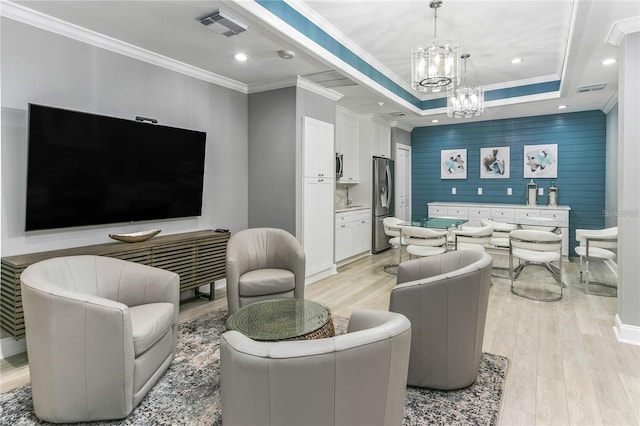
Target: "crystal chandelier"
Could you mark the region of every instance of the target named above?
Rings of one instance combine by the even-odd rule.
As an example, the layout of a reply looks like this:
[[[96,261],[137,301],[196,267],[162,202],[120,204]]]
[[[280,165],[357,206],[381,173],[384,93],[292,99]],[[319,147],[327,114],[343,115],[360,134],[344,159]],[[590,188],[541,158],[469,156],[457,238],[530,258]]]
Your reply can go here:
[[[450,87],[447,91],[447,116],[457,118],[468,118],[483,114],[484,108],[484,90],[480,86],[467,83],[466,72],[467,61],[471,55],[464,53],[461,57],[464,61],[463,75],[459,86]]]
[[[411,52],[411,84],[414,89],[420,92],[439,92],[441,88],[452,83],[456,84],[458,80],[458,71],[459,63],[457,46],[452,46],[450,41],[443,44],[439,44],[436,37],[438,9],[442,5],[442,0],[432,0],[430,3],[430,8],[434,9],[434,39],[431,45],[425,48],[419,47]]]

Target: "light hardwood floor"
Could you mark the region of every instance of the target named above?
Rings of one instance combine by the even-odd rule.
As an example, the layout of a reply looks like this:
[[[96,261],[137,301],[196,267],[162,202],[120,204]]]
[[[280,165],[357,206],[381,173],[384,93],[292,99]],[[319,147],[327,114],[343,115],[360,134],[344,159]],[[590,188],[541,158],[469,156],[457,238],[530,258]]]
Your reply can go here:
[[[511,294],[508,279],[493,278],[483,347],[484,351],[506,356],[510,361],[500,420],[501,425],[640,425],[640,347],[617,342],[613,332],[616,298],[586,295],[578,277],[576,262],[564,262],[564,275],[566,284],[562,301],[545,303],[524,299]],[[378,255],[369,256],[339,268],[339,273],[308,286],[305,293],[306,298],[322,302],[331,308],[333,314],[348,317],[356,308],[387,309],[390,291],[395,283],[395,276],[383,272],[383,265],[396,261],[397,251],[389,250]],[[2,361],[0,378],[2,393],[29,380],[27,361],[23,354]],[[185,320],[226,305],[225,291],[216,291],[216,300],[191,302],[181,306],[180,320]],[[522,276],[524,284],[551,280],[546,271],[527,268]],[[494,265],[506,267],[506,256],[496,255]],[[608,275],[604,267],[599,273]]]

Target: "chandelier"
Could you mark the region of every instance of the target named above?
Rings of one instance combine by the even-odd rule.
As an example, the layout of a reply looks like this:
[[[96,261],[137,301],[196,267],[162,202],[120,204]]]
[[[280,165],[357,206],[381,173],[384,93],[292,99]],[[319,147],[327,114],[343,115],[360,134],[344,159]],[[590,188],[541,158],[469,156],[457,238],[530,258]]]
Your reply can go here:
[[[431,45],[425,48],[421,47],[414,49],[411,53],[411,84],[414,89],[420,92],[438,92],[444,87],[452,83],[456,84],[458,80],[458,71],[459,63],[457,46],[452,46],[450,41],[440,45],[437,40],[437,24],[438,8],[442,5],[442,0],[432,0],[430,3],[430,8],[434,9],[434,39]]]
[[[461,57],[464,62],[463,74],[459,86],[450,87],[447,91],[447,116],[455,118],[468,118],[483,114],[484,108],[484,90],[480,86],[467,83],[466,72],[467,61],[471,55],[464,53]]]

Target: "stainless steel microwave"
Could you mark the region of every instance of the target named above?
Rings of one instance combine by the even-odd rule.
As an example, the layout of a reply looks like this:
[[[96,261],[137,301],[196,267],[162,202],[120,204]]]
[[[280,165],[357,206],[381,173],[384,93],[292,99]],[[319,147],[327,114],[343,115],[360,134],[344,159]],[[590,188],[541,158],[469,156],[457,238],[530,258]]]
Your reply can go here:
[[[344,163],[343,154],[339,153],[336,153],[336,168],[335,166],[336,174],[336,179],[340,179],[343,175],[343,165]]]

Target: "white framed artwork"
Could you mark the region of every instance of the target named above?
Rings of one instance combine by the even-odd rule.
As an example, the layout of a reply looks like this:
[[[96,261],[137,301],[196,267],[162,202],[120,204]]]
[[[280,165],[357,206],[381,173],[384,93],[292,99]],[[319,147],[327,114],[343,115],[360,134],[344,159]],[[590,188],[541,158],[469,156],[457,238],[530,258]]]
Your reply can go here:
[[[480,148],[480,179],[499,178],[510,178],[510,147],[489,147],[489,148]]]
[[[452,150],[441,150],[441,179],[467,179],[467,149],[454,149]]]
[[[558,148],[557,144],[548,144],[544,145],[524,145],[524,178],[557,178],[558,156]]]

